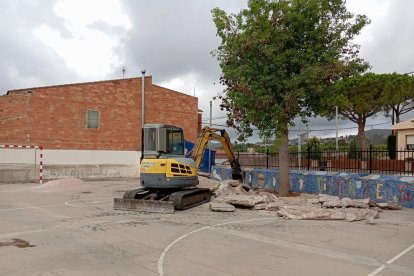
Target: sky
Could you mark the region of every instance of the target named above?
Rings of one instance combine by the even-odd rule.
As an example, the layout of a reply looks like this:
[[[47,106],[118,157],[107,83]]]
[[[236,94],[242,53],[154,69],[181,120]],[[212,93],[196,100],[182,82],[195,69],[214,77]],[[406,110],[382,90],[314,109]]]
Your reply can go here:
[[[246,1],[236,0],[211,0],[207,1],[183,0],[168,1],[158,0],[147,1],[141,0],[0,0],[0,96],[11,89],[123,78],[122,68],[126,68],[125,77],[137,77],[144,68],[155,84],[179,91],[199,98],[199,108],[203,110],[203,122],[208,124],[210,115],[209,102],[212,101],[213,110],[211,115],[213,126],[224,127],[225,113],[219,110],[219,100],[212,98],[224,89],[218,82],[221,71],[217,60],[210,54],[220,43],[212,18],[211,11],[214,7],[219,7],[229,13],[236,13],[246,7]],[[405,73],[414,71],[414,52],[411,47],[414,43],[414,18],[411,13],[414,9],[414,0],[347,0],[347,8],[354,13],[367,15],[371,20],[371,24],[364,28],[355,41],[361,45],[360,56],[370,63],[372,72],[381,73]],[[313,118],[308,125],[302,128],[311,130],[309,136],[335,137],[335,121],[328,121],[322,118]],[[374,128],[391,128],[390,119],[380,115],[368,121],[366,130]],[[356,134],[356,125],[349,121],[339,120],[339,135]],[[290,138],[296,138],[300,127],[300,123],[290,131]],[[414,117],[414,111],[402,117],[403,120]],[[258,136],[249,140],[253,142],[259,141]],[[230,130],[233,139],[236,135]]]

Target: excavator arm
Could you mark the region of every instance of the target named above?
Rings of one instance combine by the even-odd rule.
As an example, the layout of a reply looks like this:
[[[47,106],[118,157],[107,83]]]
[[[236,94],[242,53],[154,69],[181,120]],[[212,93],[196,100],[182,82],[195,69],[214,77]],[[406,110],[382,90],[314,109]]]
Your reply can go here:
[[[238,160],[235,156],[231,148],[230,138],[227,132],[223,129],[212,128],[208,127],[203,127],[202,131],[197,140],[197,142],[192,152],[191,156],[194,160],[198,168],[201,162],[203,154],[207,146],[208,141],[212,140],[221,142],[223,146],[225,152],[230,163],[232,170],[232,178],[234,179],[241,180],[242,178],[241,168]]]

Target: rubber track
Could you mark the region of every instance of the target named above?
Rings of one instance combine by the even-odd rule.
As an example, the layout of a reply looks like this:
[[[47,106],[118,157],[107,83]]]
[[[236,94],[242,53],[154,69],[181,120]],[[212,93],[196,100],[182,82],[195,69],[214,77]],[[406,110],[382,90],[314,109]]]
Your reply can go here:
[[[169,200],[174,202],[174,208],[177,210],[184,210],[209,202],[211,197],[211,192],[209,189],[205,188],[196,188],[194,189],[186,190],[175,192],[170,195]]]

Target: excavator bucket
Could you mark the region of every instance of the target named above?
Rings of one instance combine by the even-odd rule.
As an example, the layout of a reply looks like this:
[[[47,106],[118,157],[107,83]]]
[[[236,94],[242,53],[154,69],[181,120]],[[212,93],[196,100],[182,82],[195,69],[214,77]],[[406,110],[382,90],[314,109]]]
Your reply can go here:
[[[114,210],[125,210],[129,211],[131,210],[140,212],[163,213],[170,214],[174,214],[174,202],[172,201],[150,200],[136,199],[114,198]]]

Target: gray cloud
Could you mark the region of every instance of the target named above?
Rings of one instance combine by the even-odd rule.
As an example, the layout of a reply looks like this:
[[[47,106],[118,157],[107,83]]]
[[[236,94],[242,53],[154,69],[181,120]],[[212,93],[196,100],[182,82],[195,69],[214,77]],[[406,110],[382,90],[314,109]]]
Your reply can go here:
[[[397,1],[390,1],[384,2],[388,7],[385,13],[382,17],[372,18],[371,24],[362,32],[361,47],[361,56],[365,58],[371,64],[373,72],[384,73],[392,72],[405,73],[414,71],[414,52],[412,48],[414,37],[414,18],[411,13],[414,9],[414,1],[408,0],[401,0]]]
[[[62,82],[66,83],[76,79],[76,74],[65,67],[63,60],[52,51],[34,37],[33,30],[43,24],[51,25],[65,35],[70,35],[64,28],[62,20],[54,15],[53,8],[55,1],[49,0],[43,1],[22,1],[6,0],[0,2],[0,39],[1,43],[0,50],[0,95],[11,89],[36,86]]]
[[[123,10],[130,20],[132,28],[127,31],[121,27],[110,26],[104,22],[97,22],[87,26],[119,39],[118,44],[113,50],[115,55],[119,56],[122,65],[128,67],[127,77],[138,76],[141,68],[145,68],[157,84],[167,83],[174,79],[181,79],[188,81],[191,75],[195,84],[182,92],[193,94],[194,87],[199,101],[199,106],[204,112],[205,123],[208,123],[209,111],[209,101],[223,88],[216,82],[220,72],[217,60],[209,54],[220,44],[210,10],[217,6],[228,12],[237,12],[246,6],[246,0],[206,1],[183,0],[169,1],[156,0],[148,1],[120,0]],[[54,14],[54,6],[58,0],[40,0],[36,1],[18,0],[1,0],[0,5],[0,95],[9,89],[54,84],[84,81],[83,77],[66,66],[63,59],[33,36],[33,30],[45,23],[66,38],[73,36],[66,28],[64,19]],[[356,0],[349,0],[350,4],[365,10],[372,20],[372,24],[364,30],[358,40],[361,45],[361,56],[371,63],[373,72],[402,72],[414,71],[414,53],[411,49],[414,38],[412,28],[414,20],[410,13],[414,8],[414,2],[410,0],[388,1],[368,1],[363,3]],[[335,122],[319,118],[311,118],[309,125],[309,129],[331,129],[335,127]],[[219,110],[219,103],[217,99],[213,104],[213,117],[218,119],[213,120],[213,124],[224,125],[224,113]],[[120,66],[114,65],[112,72],[100,79],[122,77]],[[390,119],[380,116],[368,121],[368,125],[389,121]],[[374,8],[386,6],[388,7],[373,17],[368,13]],[[340,126],[344,128],[356,127],[351,121],[341,121]],[[314,132],[315,135],[334,135],[335,131]],[[407,119],[414,116],[413,112],[402,118]],[[386,123],[378,127],[390,127]]]
[[[195,1],[181,0],[168,2],[159,0],[151,1],[131,1],[122,1],[126,13],[128,14],[133,26],[128,38],[119,50],[126,58],[125,62],[128,68],[146,68],[148,72],[152,74],[155,81],[160,82],[191,72],[202,76],[207,79],[213,80],[219,74],[219,68],[217,62],[209,53],[218,46],[219,42],[215,35],[216,31],[212,18],[211,9],[218,6],[226,10],[239,9],[243,6],[245,1]]]

